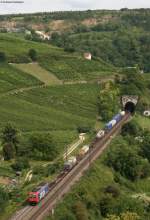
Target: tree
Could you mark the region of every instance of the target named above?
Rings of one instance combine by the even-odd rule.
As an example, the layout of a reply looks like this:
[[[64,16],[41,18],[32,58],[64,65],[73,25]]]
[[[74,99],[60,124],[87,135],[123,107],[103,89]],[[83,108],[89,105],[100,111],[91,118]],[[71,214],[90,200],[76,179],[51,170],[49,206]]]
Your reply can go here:
[[[3,154],[4,160],[9,160],[14,158],[15,154],[15,148],[13,144],[14,143],[5,143],[3,146]]]
[[[30,168],[30,166],[29,162],[27,158],[18,158],[14,164],[12,164],[12,168],[16,171],[22,171],[24,169]]]
[[[106,217],[108,214],[109,213],[113,213],[114,205],[115,207],[115,202],[112,197],[111,195],[104,195],[101,199],[99,203],[100,211],[102,215],[102,216]]]
[[[75,203],[77,204],[74,205],[74,210],[76,217],[77,220],[88,220],[88,216],[86,208],[82,202],[79,201]]]
[[[105,193],[109,193],[110,194],[114,197],[116,198],[120,195],[120,191],[119,190],[116,186],[112,185],[108,185],[110,186],[107,186],[104,190]]]
[[[144,140],[141,145],[141,152],[142,156],[148,159],[150,163],[150,140],[149,133],[148,135],[144,137]]]
[[[3,145],[4,144],[8,143],[15,147],[16,153],[18,152],[18,146],[17,146],[19,142],[18,135],[18,131],[12,124],[8,123],[2,131],[2,137],[1,135],[2,141]]]
[[[51,160],[55,158],[58,152],[58,150],[54,143],[52,139],[52,136],[49,134],[35,134],[31,136],[29,141],[31,145],[32,155],[34,157],[40,159]]]
[[[108,153],[106,161],[107,165],[112,167],[123,176],[133,181],[139,178],[143,178],[148,176],[150,171],[150,166],[148,162],[138,155],[137,154],[132,148],[134,147],[130,146],[130,148],[124,144],[116,146],[113,150],[112,150]]]
[[[126,135],[139,136],[137,135],[141,134],[141,129],[139,125],[134,121],[131,121],[123,125],[121,133],[124,137]]]
[[[9,199],[8,193],[1,187],[0,188],[0,212],[2,212]]]
[[[104,121],[110,120],[110,119],[114,114],[115,113],[116,113],[118,109],[117,105],[118,107],[117,99],[118,91],[115,87],[114,85],[108,85],[109,87],[110,88],[106,88],[100,92],[100,95],[98,97],[98,101],[97,106],[98,104],[98,110],[100,115]],[[110,104],[111,102],[111,106]]]
[[[0,52],[0,63],[7,61],[6,60],[6,56],[4,52]]]
[[[37,54],[36,50],[32,49],[30,49],[28,53],[29,57],[33,60],[31,61],[37,61]]]

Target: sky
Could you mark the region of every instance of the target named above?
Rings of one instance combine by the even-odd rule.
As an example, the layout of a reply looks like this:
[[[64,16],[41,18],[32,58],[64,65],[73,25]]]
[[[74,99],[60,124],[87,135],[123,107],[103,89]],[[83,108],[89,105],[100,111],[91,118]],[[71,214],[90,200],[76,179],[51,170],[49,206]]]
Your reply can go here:
[[[150,8],[150,0],[0,0],[0,14],[19,13],[25,13],[49,11],[55,11],[74,10],[78,10],[97,9],[118,9],[127,7],[128,8]],[[21,3],[20,2],[20,1],[25,1]]]

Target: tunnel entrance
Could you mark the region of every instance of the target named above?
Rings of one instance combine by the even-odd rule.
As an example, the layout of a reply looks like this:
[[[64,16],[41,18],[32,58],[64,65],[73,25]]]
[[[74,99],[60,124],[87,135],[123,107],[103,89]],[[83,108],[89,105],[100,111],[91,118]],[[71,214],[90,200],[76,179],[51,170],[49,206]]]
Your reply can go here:
[[[135,104],[132,102],[127,102],[125,105],[125,109],[124,107],[125,111],[131,112],[133,115],[135,111]]]

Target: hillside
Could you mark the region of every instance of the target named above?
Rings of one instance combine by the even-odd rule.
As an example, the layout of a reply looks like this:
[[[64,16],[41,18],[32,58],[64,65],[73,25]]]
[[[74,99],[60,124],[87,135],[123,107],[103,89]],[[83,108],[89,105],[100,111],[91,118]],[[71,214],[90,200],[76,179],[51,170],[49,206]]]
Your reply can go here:
[[[118,11],[97,10],[93,11],[89,10],[84,12],[59,12],[0,16],[0,114],[0,157],[1,161],[0,168],[0,210],[4,210],[0,215],[0,219],[7,220],[18,209],[26,204],[27,193],[41,182],[50,182],[62,171],[64,162],[63,155],[67,152],[69,147],[77,143],[81,138],[79,133],[85,133],[83,143],[78,145],[71,155],[76,155],[84,144],[90,144],[99,129],[102,129],[109,120],[122,109],[121,95],[138,95],[139,99],[135,113],[131,119],[123,128],[121,132],[112,142],[101,158],[91,165],[89,170],[56,207],[54,215],[46,219],[53,220],[149,220],[150,195],[149,191],[150,165],[149,137],[150,127],[150,118],[143,116],[143,112],[150,109],[150,66],[149,62],[150,56],[149,48],[150,30],[150,9],[133,10],[123,9]],[[50,35],[50,40],[42,40],[35,34],[36,29],[42,31]],[[92,60],[86,60],[84,55],[87,51],[92,54]],[[25,180],[30,172],[32,180]],[[27,35],[26,31],[32,32]],[[20,176],[15,172],[19,171]]]
[[[89,51],[93,55],[103,59],[117,67],[128,66],[134,66],[138,64],[140,68],[146,72],[150,72],[149,59],[150,55],[149,50],[145,51],[145,48],[149,48],[150,41],[149,43],[150,10],[148,9],[131,10],[125,9],[118,11],[99,10],[91,11],[91,10],[80,12],[62,12],[42,13],[27,15],[8,16],[0,17],[2,29],[13,28],[21,27],[19,32],[23,32],[24,29],[31,30],[31,36],[26,36],[26,34],[20,34],[26,38],[32,39],[36,41],[42,41],[35,35],[35,31],[39,30],[44,32],[50,36],[49,42],[67,50],[73,50],[79,52]]]

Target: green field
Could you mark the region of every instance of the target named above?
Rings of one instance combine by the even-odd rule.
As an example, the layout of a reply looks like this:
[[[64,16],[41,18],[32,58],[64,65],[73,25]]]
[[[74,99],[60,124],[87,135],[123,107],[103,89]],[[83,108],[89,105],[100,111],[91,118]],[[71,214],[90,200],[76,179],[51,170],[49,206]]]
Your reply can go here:
[[[37,63],[30,63],[28,64],[13,64],[13,66],[14,66],[18,69],[27,73],[35,77],[42,82],[47,85],[54,85],[61,84],[61,82],[56,76],[51,73],[47,71],[45,71],[47,70],[43,68]]]
[[[64,80],[87,80],[103,78],[103,76],[107,76],[110,77],[114,75],[115,75],[116,70],[111,66],[110,66],[101,60],[91,60],[91,61],[83,59],[81,56],[58,56],[44,57],[40,58],[40,63],[43,67],[51,72],[56,75],[59,79]]]
[[[0,93],[2,93],[15,89],[37,85],[43,84],[39,81],[39,80],[32,76],[27,74],[22,71],[17,69],[14,67],[10,65],[0,64]]]
[[[99,90],[99,86],[95,85],[90,85],[70,85],[51,87],[46,88],[36,89],[16,95],[12,96],[8,96],[4,98],[1,98],[0,119],[0,127],[2,127],[9,121],[14,122],[18,128],[24,131],[31,131],[64,130],[75,129],[79,126],[89,126],[93,127],[96,121],[97,109],[96,105],[97,103],[97,97]]]
[[[32,48],[37,50],[38,55],[49,54],[57,54],[63,52],[63,50],[53,46],[42,43],[35,42],[31,41],[28,41],[10,34],[4,34],[0,33],[0,51],[1,51],[5,52],[9,62],[19,62],[19,63],[29,62],[30,60],[28,56],[28,50]]]
[[[139,115],[137,115],[135,119],[138,123],[143,129],[147,129],[150,130],[150,118]]]

